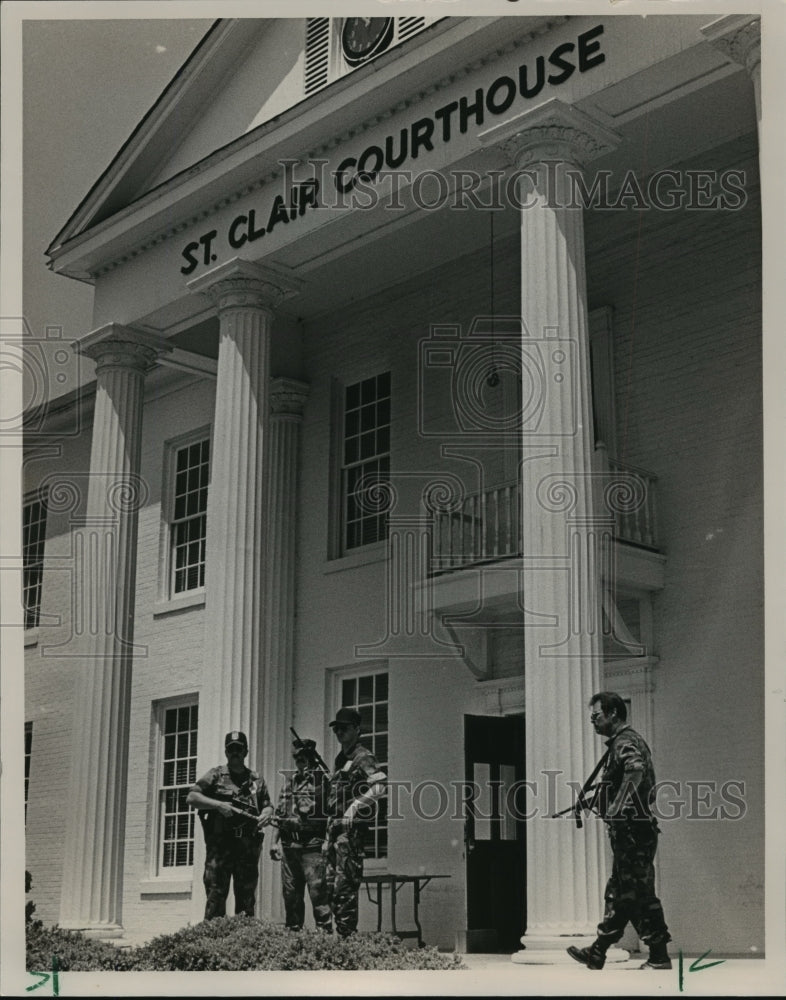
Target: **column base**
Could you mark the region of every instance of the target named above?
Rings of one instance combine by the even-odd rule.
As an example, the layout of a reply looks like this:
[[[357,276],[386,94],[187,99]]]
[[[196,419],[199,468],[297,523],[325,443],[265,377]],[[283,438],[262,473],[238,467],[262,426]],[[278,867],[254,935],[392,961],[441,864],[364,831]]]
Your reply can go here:
[[[103,940],[123,938],[124,933],[124,929],[122,925],[116,924],[88,924],[84,922],[74,921],[65,921],[58,924],[60,928],[70,931],[76,931],[91,939]]]
[[[595,939],[595,935],[562,935],[529,937],[525,935],[520,939],[524,948],[511,956],[511,961],[517,964],[548,965],[577,965],[575,961],[567,952],[568,946],[589,947]],[[630,959],[630,953],[618,947],[611,947],[606,954],[606,964],[626,962]]]

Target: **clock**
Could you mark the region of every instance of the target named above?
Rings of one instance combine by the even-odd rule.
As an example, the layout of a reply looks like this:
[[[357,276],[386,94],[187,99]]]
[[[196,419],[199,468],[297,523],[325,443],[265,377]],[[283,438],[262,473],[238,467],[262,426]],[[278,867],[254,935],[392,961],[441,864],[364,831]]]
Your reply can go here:
[[[365,18],[344,18],[341,39],[342,51],[347,63],[351,66],[357,66],[381,52],[390,44],[393,36],[394,18]]]

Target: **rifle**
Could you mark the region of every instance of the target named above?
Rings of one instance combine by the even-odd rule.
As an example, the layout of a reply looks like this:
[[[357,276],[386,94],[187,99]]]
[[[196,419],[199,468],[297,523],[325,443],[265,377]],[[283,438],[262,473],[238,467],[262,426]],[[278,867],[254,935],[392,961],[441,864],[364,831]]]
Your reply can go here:
[[[581,829],[583,825],[581,814],[583,811],[594,812],[601,790],[605,786],[602,781],[596,783],[595,780],[607,761],[611,751],[607,750],[583,785],[574,804],[558,812],[552,814],[551,818],[557,818],[573,811],[577,828]],[[594,792],[592,800],[588,802],[586,797],[589,792]]]
[[[228,803],[234,813],[247,819],[253,820],[255,821],[259,819],[260,814],[243,809],[230,803]],[[269,825],[278,825],[278,820],[274,817],[272,815],[269,821]]]
[[[199,809],[197,811],[206,839],[210,836],[209,831],[213,828],[213,824],[219,821],[212,818],[215,814],[213,810]],[[233,813],[243,818],[244,820],[253,821],[256,826],[260,814],[240,807],[235,805],[231,802],[227,802],[223,800],[228,805]],[[273,817],[271,817],[271,824],[273,821]],[[238,830],[243,829],[238,826]]]
[[[294,745],[297,750],[304,749],[310,752],[313,756],[317,764],[326,776],[330,777],[331,772],[327,765],[319,754],[316,749],[316,745],[310,746],[312,741],[305,741],[300,738],[294,728],[290,725],[290,731],[294,738]]]

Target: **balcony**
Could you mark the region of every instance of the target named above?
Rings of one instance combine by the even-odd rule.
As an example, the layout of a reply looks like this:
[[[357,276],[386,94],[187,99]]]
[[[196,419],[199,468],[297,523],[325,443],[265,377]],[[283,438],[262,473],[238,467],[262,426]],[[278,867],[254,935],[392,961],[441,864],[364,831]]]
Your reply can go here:
[[[506,482],[463,498],[457,507],[447,510],[437,510],[434,514],[432,533],[432,556],[430,575],[435,576],[486,563],[496,562],[523,555],[521,542],[522,502],[520,482]],[[656,477],[642,469],[607,459],[602,448],[596,451],[596,466],[594,477],[596,488],[596,510],[601,511],[609,518],[609,527],[616,542],[652,553],[658,553],[655,500]]]

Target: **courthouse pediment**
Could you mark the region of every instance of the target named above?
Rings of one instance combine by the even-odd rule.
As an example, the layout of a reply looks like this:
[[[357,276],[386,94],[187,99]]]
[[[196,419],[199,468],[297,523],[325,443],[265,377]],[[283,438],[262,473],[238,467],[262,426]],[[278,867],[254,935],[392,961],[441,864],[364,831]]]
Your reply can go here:
[[[275,93],[286,84],[288,71],[302,59],[303,51],[279,44],[282,27],[304,22],[224,19],[215,22],[136,128],[53,243],[53,247],[62,244],[118,212],[154,188],[240,136],[257,124],[268,104],[275,110]]]

